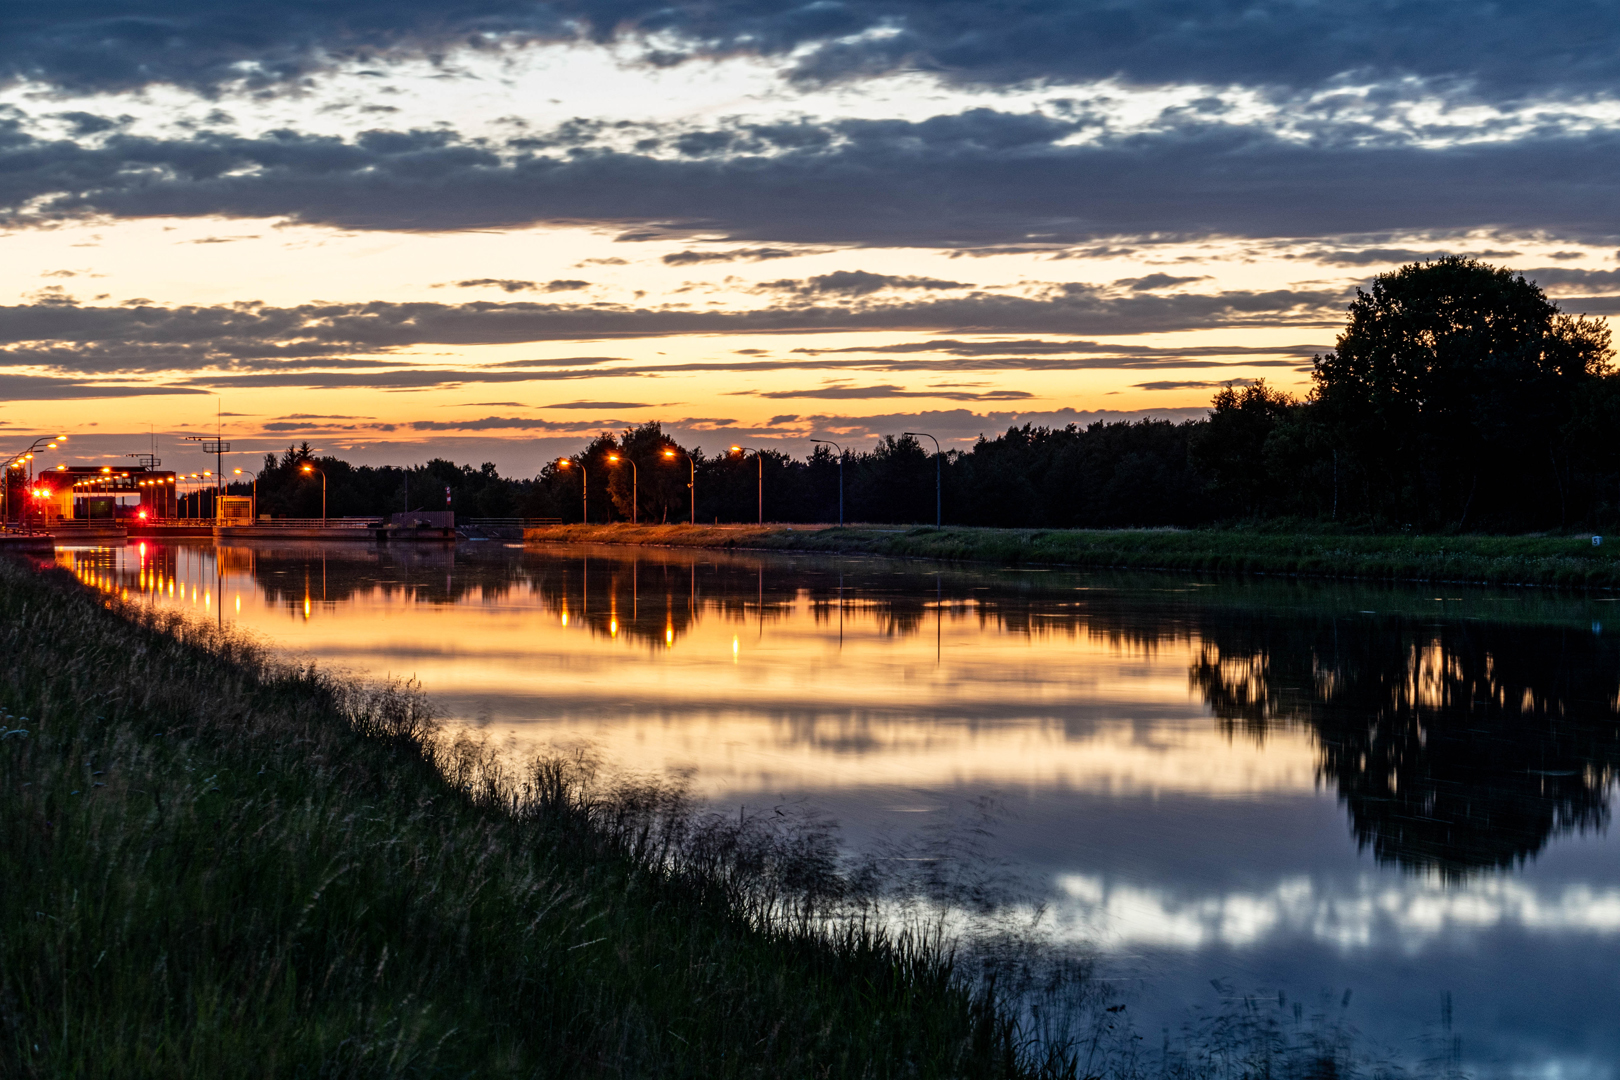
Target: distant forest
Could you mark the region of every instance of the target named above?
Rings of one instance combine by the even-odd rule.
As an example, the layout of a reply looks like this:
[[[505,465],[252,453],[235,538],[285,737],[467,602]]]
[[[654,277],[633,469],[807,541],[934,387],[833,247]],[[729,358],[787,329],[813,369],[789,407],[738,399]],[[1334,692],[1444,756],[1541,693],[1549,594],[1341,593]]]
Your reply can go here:
[[[1267,519],[1338,523],[1346,527],[1519,531],[1620,525],[1620,378],[1604,321],[1563,314],[1539,287],[1508,270],[1454,256],[1381,275],[1354,300],[1334,351],[1315,357],[1311,392],[1300,400],[1258,383],[1219,390],[1207,419],[1177,423],[1149,420],[1051,428],[1026,425],[941,456],[942,513],[946,524],[1059,528],[1182,526]],[[656,422],[596,437],[564,466],[551,461],[533,478],[517,479],[439,459],[411,468],[359,466],[312,454],[307,445],[266,457],[258,488],[261,514],[319,516],[321,479],[300,469],[310,461],[326,472],[331,516],[446,508],[474,517],[555,517],[567,522],[628,521],[632,516],[632,461],[636,464],[635,513],[645,523],[688,520],[688,481],[695,466],[696,518],[703,522],[753,522],[762,467],[764,520],[804,524],[839,520],[840,456],[823,444],[804,460],[766,449],[758,455],[680,446]],[[936,463],[932,445],[901,434],[849,452],[843,461],[844,520],[893,524],[934,522]],[[581,469],[588,478],[586,506],[581,500]]]

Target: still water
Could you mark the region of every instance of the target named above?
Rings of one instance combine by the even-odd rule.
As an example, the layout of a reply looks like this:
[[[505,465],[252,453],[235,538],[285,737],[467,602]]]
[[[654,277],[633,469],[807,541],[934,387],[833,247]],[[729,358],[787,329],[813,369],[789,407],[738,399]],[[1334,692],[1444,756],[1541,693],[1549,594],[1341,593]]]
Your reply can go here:
[[[985,857],[1047,907],[1046,934],[1093,951],[1143,1031],[1155,1033],[1245,992],[1328,1002],[1370,1040],[1415,1061],[1460,1037],[1462,1064],[1478,1075],[1620,1078],[1620,846],[1608,827],[1620,763],[1620,614],[1610,596],[940,566],[914,562],[465,543],[458,548],[130,543],[127,547],[59,550],[58,561],[95,585],[236,624],[296,652],[368,675],[416,676],[448,716],[522,748],[589,743],[621,769],[690,771],[696,788],[720,806],[767,806],[798,799],[835,817],[850,847],[918,831],[971,827]]]

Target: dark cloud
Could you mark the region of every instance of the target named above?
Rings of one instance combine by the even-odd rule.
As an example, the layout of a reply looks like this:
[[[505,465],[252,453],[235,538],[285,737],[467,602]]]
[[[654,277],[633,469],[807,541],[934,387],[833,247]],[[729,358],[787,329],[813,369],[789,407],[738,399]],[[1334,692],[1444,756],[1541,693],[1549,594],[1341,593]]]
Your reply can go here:
[[[293,369],[372,370],[389,362],[371,357],[344,357],[427,344],[462,346],[683,334],[820,332],[851,330],[902,330],[956,333],[1065,333],[1130,334],[1206,327],[1337,322],[1338,292],[1276,290],[1167,295],[1117,293],[1073,283],[1040,298],[980,294],[953,299],[912,299],[857,307],[793,305],[742,311],[709,311],[535,302],[313,304],[282,308],[253,303],[204,307],[99,307],[47,304],[0,307],[0,363],[42,365],[74,371],[223,369],[237,385],[271,384]],[[509,381],[527,378],[518,368],[594,367],[616,360],[612,356],[502,361]],[[1030,342],[1028,352],[1054,352],[1047,342]],[[359,374],[342,377],[358,385]]]
[[[1620,270],[1586,270],[1568,267],[1552,267],[1526,270],[1522,272],[1524,277],[1544,287],[1571,287],[1609,289],[1620,287]]]
[[[611,409],[636,409],[656,407],[648,403],[631,402],[573,401],[546,404],[538,407],[549,409],[576,410],[590,409],[594,410]]]
[[[1099,353],[1148,357],[1165,357],[1278,355],[1309,358],[1332,347],[1324,344],[1265,346],[1206,346],[1167,348],[1154,346],[1105,344],[1084,339],[1050,341],[1034,339],[975,341],[948,339],[935,339],[872,347],[845,347],[823,350],[801,347],[792,351],[809,355],[825,355],[831,353],[874,353],[903,354],[936,352],[965,357],[1015,357],[1029,355],[1079,355]]]
[[[1034,396],[1025,392],[1012,390],[952,391],[933,389],[910,391],[891,383],[871,386],[832,386],[800,390],[760,392],[756,391],[742,391],[736,392],[771,399],[803,398],[836,400],[849,399],[900,398],[931,398],[960,401],[994,401],[1027,399]]]
[[[801,296],[829,296],[859,297],[886,290],[949,290],[972,288],[967,283],[917,276],[884,275],[857,270],[853,271],[837,271],[804,279],[784,279],[762,283],[758,288],[764,291],[786,292]]]
[[[497,287],[508,293],[538,289],[539,283],[530,280],[512,279],[479,278],[459,281],[452,283],[455,287],[464,288]],[[435,284],[434,288],[443,287]]]
[[[307,422],[289,422],[277,421],[262,424],[259,429],[265,432],[281,434],[300,432],[360,432],[381,431],[390,432],[396,430],[396,424],[342,424]]]
[[[629,363],[630,361],[622,357],[596,357],[573,357],[504,361],[484,366],[495,368],[521,368],[544,369],[564,367],[592,366],[611,363]]]
[[[970,443],[981,435],[993,437],[1011,427],[1026,424],[1057,428],[1072,424],[1083,427],[1094,423],[1159,419],[1181,422],[1201,418],[1209,413],[1206,406],[1127,411],[1064,409],[976,413],[967,409],[931,410],[918,413],[896,413],[862,417],[823,415],[801,417],[801,422],[810,426],[816,436],[843,436],[850,439],[875,438],[908,430],[934,433],[944,443]]]
[[[927,71],[958,82],[997,84],[1102,79],[1158,84],[1174,82],[1318,89],[1348,82],[1413,78],[1495,99],[1609,89],[1620,75],[1616,11],[1598,0],[1549,0],[1533,5],[1459,3],[1452,0],[1301,2],[1294,0],[1110,0],[1081,4],[1066,0],[1022,0],[945,4],[923,0],[849,0],[839,3],[783,4],[759,0],[556,0],[486,0],[454,7],[417,0],[357,0],[321,5],[275,0],[253,5],[198,4],[193,0],[91,0],[70,5],[8,5],[0,16],[0,74],[37,78],[80,89],[114,89],[168,81],[207,88],[229,83],[286,84],[332,63],[361,60],[379,64],[400,56],[439,57],[454,46],[498,48],[534,40],[646,43],[648,61],[666,66],[697,57],[737,54],[794,57],[793,77],[805,81],[849,79],[901,69]]]
[[[300,372],[278,371],[249,374],[203,374],[185,380],[179,385],[213,390],[225,390],[233,388],[296,387],[315,389],[356,388],[386,390],[421,390],[447,388],[470,384],[568,380],[591,377],[601,373],[584,371],[522,372],[481,370],[460,370],[425,368],[413,368],[360,374],[337,372]],[[615,372],[619,375],[634,376],[635,372]]]
[[[1320,246],[1285,255],[1289,258],[1306,259],[1331,265],[1350,266],[1362,266],[1430,261],[1450,255],[1457,255],[1485,260],[1513,258],[1520,253],[1514,250],[1500,249],[1466,250],[1454,248],[1446,249],[1420,249],[1385,247],[1343,248]]]
[[[404,426],[413,430],[434,432],[464,430],[470,431],[511,430],[553,432],[585,431],[623,426],[633,422],[620,419],[595,419],[588,421],[557,421],[529,418],[489,416],[480,419],[440,421],[434,420],[414,421]]]
[[[114,133],[93,145],[27,136],[14,120],[0,120],[0,217],[14,225],[81,215],[275,217],[356,229],[434,230],[507,227],[562,221],[633,229],[623,237],[670,240],[700,232],[778,244],[909,245],[960,247],[1059,245],[1120,236],[1180,238],[1213,234],[1272,238],[1491,228],[1606,243],[1620,231],[1613,214],[1620,168],[1620,132],[1565,133],[1554,123],[1521,139],[1439,148],[1416,147],[1356,132],[1287,138],[1259,127],[1189,121],[1148,134],[1064,142],[1086,129],[1081,121],[977,109],[918,122],[855,120],[749,127],[738,151],[722,157],[650,157],[599,146],[506,146],[458,139],[445,131],[369,132],[351,139],[283,131],[249,139],[206,131],[168,141]],[[808,130],[827,135],[824,145],[797,146]]]
[[[136,397],[153,395],[200,394],[206,391],[189,387],[135,383],[118,383],[114,384],[94,383],[76,379],[16,374],[0,372],[0,396],[9,401],[39,401]]]
[[[661,260],[665,265],[678,266],[717,262],[744,261],[763,261],[816,253],[816,249],[798,250],[770,247],[757,247],[716,251],[688,250],[664,255]]]
[[[1158,381],[1135,384],[1133,388],[1152,391],[1160,391],[1190,389],[1206,389],[1231,385],[1240,386],[1249,386],[1257,380],[1242,378],[1236,378],[1222,381]]]
[[[1620,315],[1620,296],[1562,296],[1558,298],[1558,303],[1563,310],[1574,313],[1588,315]]]
[[[1208,275],[1188,276],[1174,276],[1161,273],[1155,273],[1141,277],[1120,279],[1112,283],[1117,287],[1125,288],[1135,291],[1149,291],[1168,288],[1210,279]]]

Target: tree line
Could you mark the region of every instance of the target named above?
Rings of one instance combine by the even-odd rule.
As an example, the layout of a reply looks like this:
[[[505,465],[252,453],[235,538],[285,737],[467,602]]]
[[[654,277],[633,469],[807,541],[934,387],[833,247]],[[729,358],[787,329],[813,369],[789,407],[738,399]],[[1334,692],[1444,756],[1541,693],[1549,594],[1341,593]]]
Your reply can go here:
[[[1310,393],[1300,399],[1259,383],[1221,388],[1207,418],[1179,423],[1157,420],[1046,427],[1027,424],[938,456],[911,434],[887,436],[842,455],[823,443],[802,459],[775,450],[711,452],[678,444],[655,422],[596,437],[571,457],[546,463],[533,478],[503,478],[489,462],[477,469],[440,459],[410,468],[357,466],[298,447],[266,458],[259,480],[260,513],[318,516],[321,483],[305,464],[325,470],[331,516],[447,507],[466,517],[554,517],[564,521],[831,522],[846,521],[899,524],[933,522],[937,469],[945,524],[1070,528],[1181,526],[1270,519],[1336,523],[1349,527],[1522,531],[1606,526],[1620,521],[1620,388],[1608,329],[1601,320],[1565,314],[1538,286],[1511,271],[1456,256],[1382,274],[1353,301],[1334,350],[1314,358]]]

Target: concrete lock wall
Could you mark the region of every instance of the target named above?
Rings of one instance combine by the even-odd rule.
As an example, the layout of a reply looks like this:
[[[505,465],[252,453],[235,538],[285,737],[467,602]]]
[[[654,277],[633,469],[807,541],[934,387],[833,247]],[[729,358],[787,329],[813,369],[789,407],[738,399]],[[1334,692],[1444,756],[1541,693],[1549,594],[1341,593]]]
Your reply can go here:
[[[422,527],[438,529],[453,529],[455,525],[455,516],[453,511],[413,511],[404,513],[394,513],[389,516],[389,524],[398,527]]]

